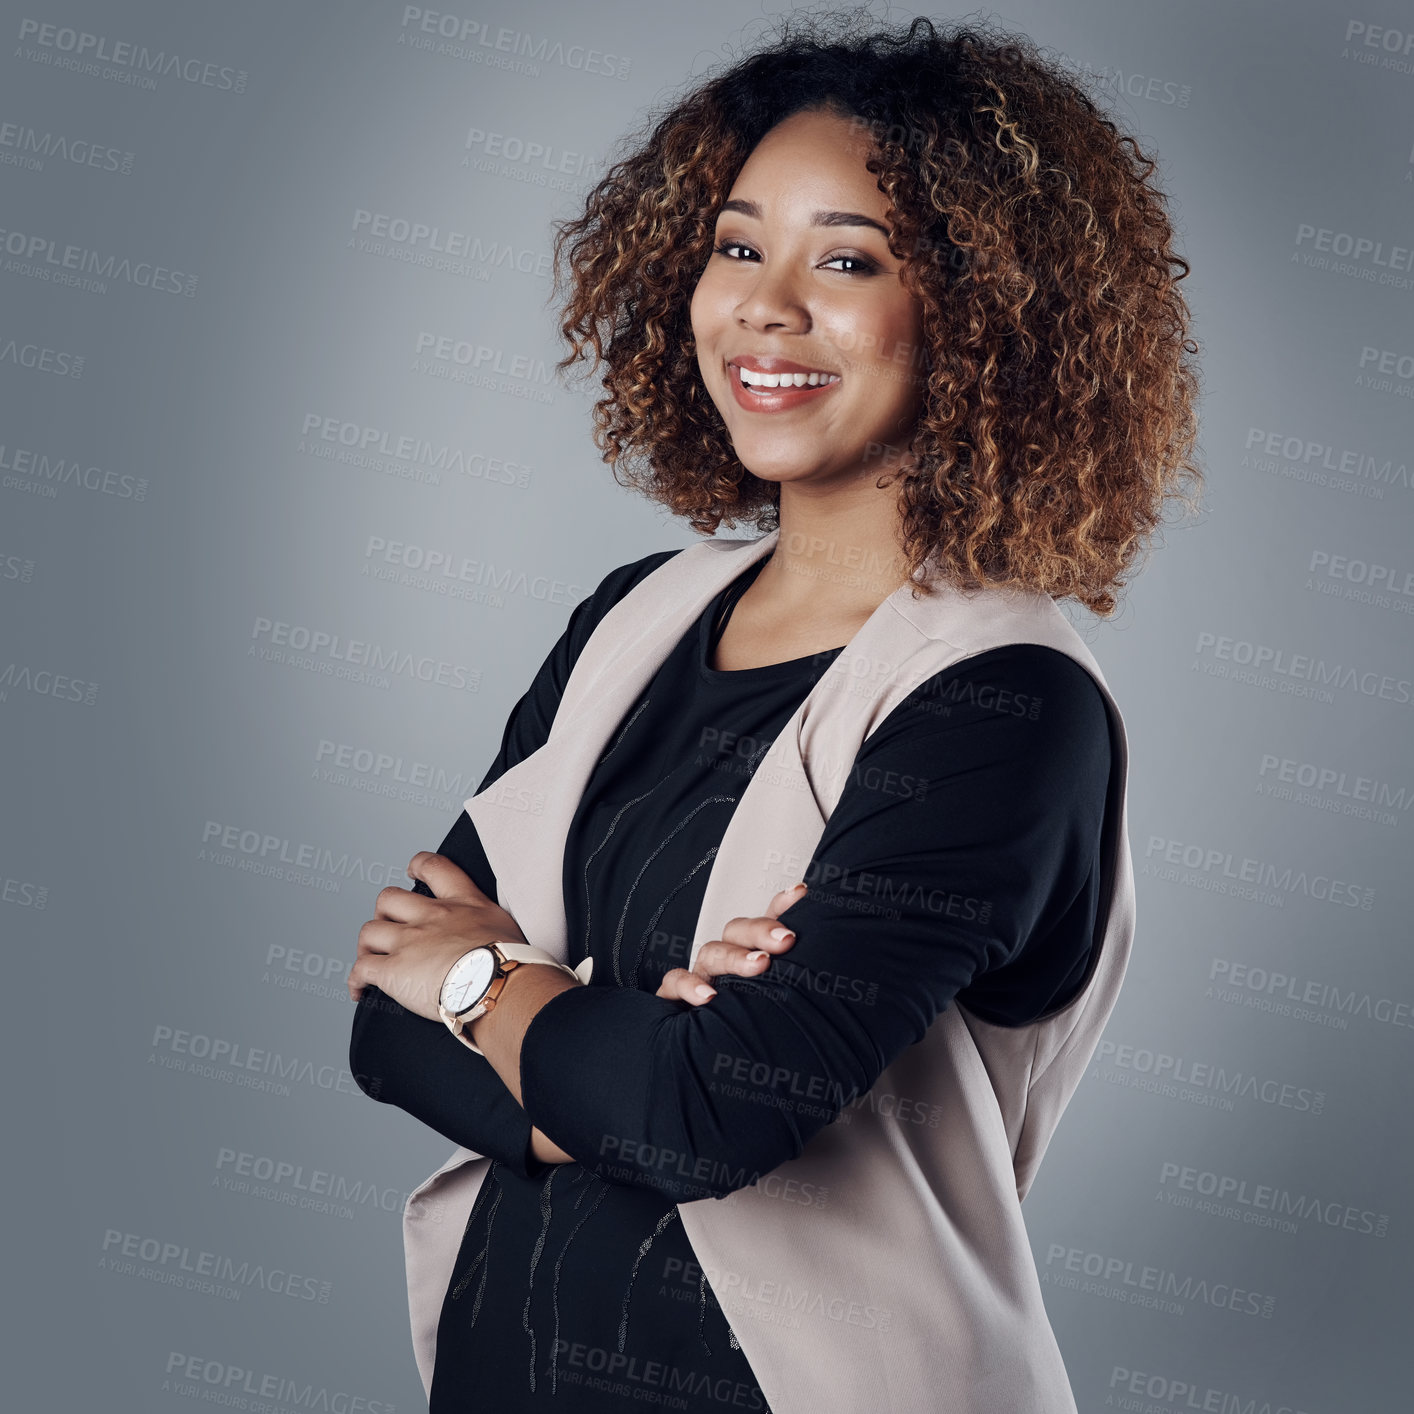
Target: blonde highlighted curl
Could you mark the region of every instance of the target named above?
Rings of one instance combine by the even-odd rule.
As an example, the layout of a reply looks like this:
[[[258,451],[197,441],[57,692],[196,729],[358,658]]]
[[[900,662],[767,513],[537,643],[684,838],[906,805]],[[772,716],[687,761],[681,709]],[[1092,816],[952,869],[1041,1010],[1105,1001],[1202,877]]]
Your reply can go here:
[[[752,149],[776,123],[802,109],[827,108],[856,123],[888,209],[901,280],[922,306],[924,401],[899,488],[904,559],[961,588],[1021,586],[1076,601],[1107,617],[1174,497],[1196,511],[1203,477],[1194,460],[1198,382],[1187,307],[1178,287],[1190,267],[1177,253],[1163,193],[1149,180],[1157,165],[1106,115],[1084,85],[1024,37],[976,25],[940,27],[920,16],[903,33],[877,29],[863,16],[795,15],[782,20],[778,40],[697,85],[630,143],[590,193],[582,216],[556,223],[555,291],[564,301],[560,329],[571,348],[560,370],[592,355],[607,394],[594,407],[594,441],[616,475],[707,535],[745,521],[763,532],[778,528],[779,486],[756,478],[737,459],[723,422],[701,379],[689,317],[692,292],[712,250],[716,214]]]

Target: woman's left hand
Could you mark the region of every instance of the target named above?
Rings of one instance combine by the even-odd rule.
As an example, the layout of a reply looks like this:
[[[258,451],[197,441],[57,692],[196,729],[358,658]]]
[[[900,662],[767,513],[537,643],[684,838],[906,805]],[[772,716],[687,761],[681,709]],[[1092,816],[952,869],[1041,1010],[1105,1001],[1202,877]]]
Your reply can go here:
[[[491,941],[528,942],[512,916],[488,897],[463,870],[441,855],[425,851],[414,854],[406,872],[432,889],[432,898],[394,885],[383,888],[376,898],[376,917],[363,925],[358,936],[358,956],[347,981],[350,997],[357,1003],[365,986],[374,985],[412,1013],[439,1022],[438,1002],[442,984],[453,963],[466,951]]]

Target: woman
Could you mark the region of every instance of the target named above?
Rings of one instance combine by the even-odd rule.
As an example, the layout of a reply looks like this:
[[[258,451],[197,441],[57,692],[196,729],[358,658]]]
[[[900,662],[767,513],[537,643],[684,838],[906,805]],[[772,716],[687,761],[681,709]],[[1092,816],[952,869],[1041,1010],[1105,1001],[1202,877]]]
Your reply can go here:
[[[424,1234],[408,1251],[415,1343],[432,1410],[608,1410],[644,1400],[678,1408],[1074,1411],[1017,1208],[1115,999],[1132,931],[1123,726],[1098,667],[1054,603],[1070,597],[1102,615],[1192,464],[1194,352],[1151,163],[1023,39],[918,20],[903,34],[799,29],[692,90],[602,182],[556,244],[573,277],[563,331],[608,366],[595,436],[609,463],[703,534],[749,519],[766,535],[652,554],[612,571],[579,607],[507,724],[498,759],[437,853],[413,856],[414,891],[386,888],[359,938],[351,1064],[367,1094],[405,1109],[462,1147],[408,1207]]]

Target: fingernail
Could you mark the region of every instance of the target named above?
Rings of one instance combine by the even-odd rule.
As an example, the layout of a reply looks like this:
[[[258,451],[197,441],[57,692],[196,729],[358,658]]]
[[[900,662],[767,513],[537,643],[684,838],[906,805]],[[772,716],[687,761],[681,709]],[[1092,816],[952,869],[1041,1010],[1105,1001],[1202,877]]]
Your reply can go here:
[[[807,884],[802,881],[791,887],[793,891],[803,891],[807,890]]]
[[[747,962],[755,962],[759,960],[767,958],[768,954],[763,950],[756,950],[747,954]]]
[[[769,936],[776,940],[783,940],[789,937],[794,938],[793,932],[783,927],[779,927],[771,930]]]
[[[695,989],[695,993],[698,997],[706,999],[716,995],[715,990],[705,984],[699,984]]]

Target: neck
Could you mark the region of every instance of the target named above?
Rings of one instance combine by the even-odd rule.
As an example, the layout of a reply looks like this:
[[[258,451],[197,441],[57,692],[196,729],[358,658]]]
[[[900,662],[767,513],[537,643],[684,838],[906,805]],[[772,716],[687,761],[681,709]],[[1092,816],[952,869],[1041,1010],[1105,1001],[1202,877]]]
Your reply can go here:
[[[848,487],[823,491],[788,482],[781,485],[779,539],[759,579],[767,579],[771,594],[785,604],[815,611],[868,612],[907,580],[907,567],[899,546],[899,521],[895,489],[877,490],[871,478]]]

